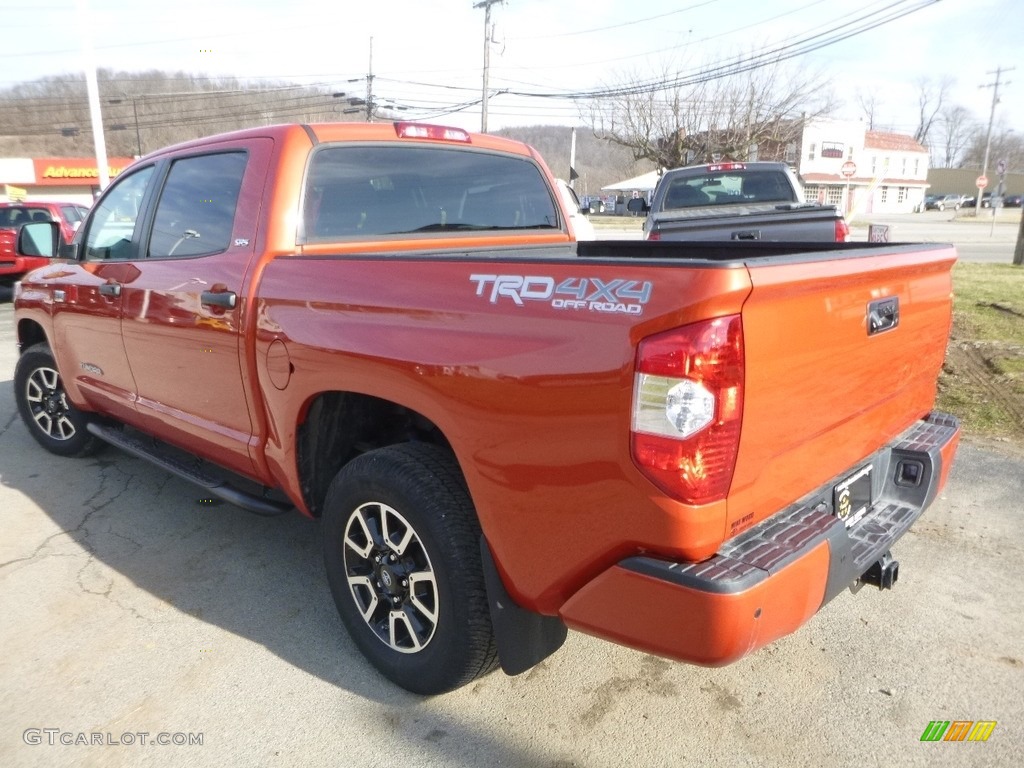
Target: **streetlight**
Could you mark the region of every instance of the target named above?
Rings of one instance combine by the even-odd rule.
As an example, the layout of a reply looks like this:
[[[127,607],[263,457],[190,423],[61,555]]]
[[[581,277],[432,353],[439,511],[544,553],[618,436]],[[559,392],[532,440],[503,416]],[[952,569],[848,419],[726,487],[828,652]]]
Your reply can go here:
[[[355,114],[364,112],[364,107],[367,114],[367,121],[370,116],[366,101],[358,97],[348,97],[347,92],[339,92],[331,94],[333,98],[345,98],[349,106],[341,110],[341,114]]]

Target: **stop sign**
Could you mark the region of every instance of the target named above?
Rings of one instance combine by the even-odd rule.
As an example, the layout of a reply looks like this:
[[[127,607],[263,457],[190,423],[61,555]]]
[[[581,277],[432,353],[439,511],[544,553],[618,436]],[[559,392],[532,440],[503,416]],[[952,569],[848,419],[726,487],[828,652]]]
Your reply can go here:
[[[988,184],[988,178],[984,175],[980,175],[976,180],[976,186],[980,189],[985,188]]]
[[[857,167],[855,163],[851,161],[847,161],[842,165],[841,170],[841,174],[845,177],[850,178],[856,173]]]

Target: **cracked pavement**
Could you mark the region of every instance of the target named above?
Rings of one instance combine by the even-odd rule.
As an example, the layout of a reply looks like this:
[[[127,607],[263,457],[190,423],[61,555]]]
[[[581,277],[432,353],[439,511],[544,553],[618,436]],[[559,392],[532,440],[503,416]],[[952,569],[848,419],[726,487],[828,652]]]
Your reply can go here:
[[[436,766],[656,766],[903,765],[1011,765],[1024,763],[1024,617],[1018,593],[1024,580],[1024,526],[1020,526],[1020,499],[1024,497],[1024,462],[963,444],[948,489],[893,551],[902,566],[895,590],[841,594],[798,632],[727,668],[707,669],[675,664],[573,633],[559,653],[516,679],[497,673],[449,695],[426,700],[397,690],[372,671],[343,633],[321,567],[318,525],[294,515],[262,519],[228,505],[202,505],[200,490],[114,449],[85,460],[60,459],[39,448],[16,417],[12,388],[15,351],[10,298],[0,293],[0,729],[0,765],[7,766]],[[935,719],[998,721],[987,744],[920,743],[921,733]],[[202,745],[152,745],[159,734],[202,734]],[[114,743],[61,745],[61,735],[101,734]],[[26,729],[56,729],[57,743],[26,744]]]

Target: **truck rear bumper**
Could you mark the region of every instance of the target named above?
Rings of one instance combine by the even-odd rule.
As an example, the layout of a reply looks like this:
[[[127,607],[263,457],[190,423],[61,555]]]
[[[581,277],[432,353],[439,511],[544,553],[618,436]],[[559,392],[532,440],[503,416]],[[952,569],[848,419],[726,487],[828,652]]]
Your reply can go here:
[[[916,423],[893,442],[829,484],[723,544],[714,557],[699,563],[676,563],[645,556],[628,557],[598,576],[567,601],[560,611],[561,619],[570,627],[657,655],[704,665],[725,665],[797,629],[832,598],[859,580],[913,524],[944,486],[959,439],[959,423],[954,417],[937,412]],[[858,477],[870,478],[870,504],[851,526],[836,515],[841,493]],[[857,485],[859,493],[867,493],[867,479]],[[847,519],[856,519],[856,507]]]

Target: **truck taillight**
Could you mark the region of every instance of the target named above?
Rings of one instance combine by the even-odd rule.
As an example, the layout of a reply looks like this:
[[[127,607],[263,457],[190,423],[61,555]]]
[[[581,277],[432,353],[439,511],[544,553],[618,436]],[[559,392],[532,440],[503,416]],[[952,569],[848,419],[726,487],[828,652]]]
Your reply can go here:
[[[730,486],[738,450],[743,406],[744,356],[742,323],[739,314],[688,325],[646,338],[639,344],[634,385],[631,435],[633,460],[646,477],[670,497],[690,504],[704,504],[724,498]]]
[[[835,227],[835,242],[849,242],[850,230],[849,226],[843,217],[836,218]]]
[[[397,135],[401,138],[418,138],[438,140],[455,141],[470,143],[471,138],[468,132],[460,128],[409,122],[395,122],[394,124]]]
[[[658,230],[652,230],[647,233],[646,239],[650,241],[661,241],[661,232]]]

